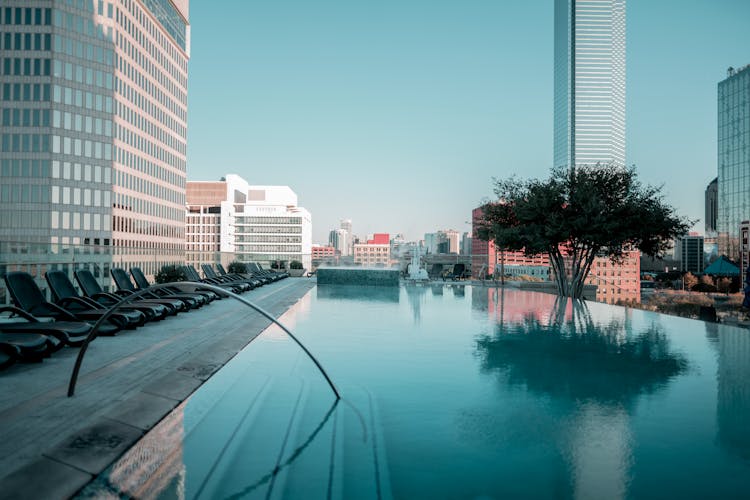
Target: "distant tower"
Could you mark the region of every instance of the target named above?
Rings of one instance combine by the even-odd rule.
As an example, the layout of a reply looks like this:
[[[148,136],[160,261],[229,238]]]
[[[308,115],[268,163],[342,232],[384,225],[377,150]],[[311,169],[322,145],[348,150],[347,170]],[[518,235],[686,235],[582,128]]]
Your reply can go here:
[[[741,222],[750,219],[750,65],[737,70],[730,68],[726,79],[718,83],[718,204],[716,229],[718,234],[719,253],[734,259],[739,258],[739,234]]]
[[[554,77],[554,166],[564,166],[606,164],[625,165],[625,0],[555,0],[554,29],[555,50]]]
[[[717,223],[718,193],[718,178],[714,178],[708,185],[705,191],[705,209],[704,230],[706,234],[711,233],[716,231]]]

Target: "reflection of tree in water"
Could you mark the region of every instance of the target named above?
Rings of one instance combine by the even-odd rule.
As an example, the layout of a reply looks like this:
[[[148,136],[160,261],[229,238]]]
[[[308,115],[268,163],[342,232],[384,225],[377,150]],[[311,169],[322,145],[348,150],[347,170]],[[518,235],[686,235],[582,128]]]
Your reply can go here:
[[[594,323],[584,302],[573,302],[573,315],[565,319],[566,300],[562,299],[557,305],[547,325],[530,315],[519,323],[498,324],[494,334],[481,337],[477,342],[477,351],[482,361],[482,370],[502,373],[510,385],[523,385],[531,391],[573,400],[592,400],[603,403],[627,403],[640,394],[653,392],[686,368],[687,362],[681,354],[670,352],[668,340],[663,330],[655,325],[637,334],[629,334],[621,321],[613,320],[606,324]]]

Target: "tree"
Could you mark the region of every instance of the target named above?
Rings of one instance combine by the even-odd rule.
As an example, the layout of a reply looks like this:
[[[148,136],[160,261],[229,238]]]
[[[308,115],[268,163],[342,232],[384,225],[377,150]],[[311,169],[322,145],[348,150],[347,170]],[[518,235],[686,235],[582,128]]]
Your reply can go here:
[[[718,291],[728,294],[730,290],[731,284],[732,286],[732,280],[727,277],[723,277],[718,279],[716,284]]]
[[[700,283],[707,285],[714,286],[715,286],[715,283],[713,278],[709,275],[704,274],[699,278]]]
[[[605,165],[569,168],[555,168],[547,180],[520,180],[514,177],[506,180],[495,180],[495,192],[499,201],[484,205],[484,219],[478,226],[478,236],[485,241],[493,240],[499,249],[523,251],[528,256],[546,253],[549,257],[558,291],[561,296],[581,297],[584,284],[596,256],[607,256],[615,262],[621,261],[626,251],[636,249],[650,256],[661,257],[676,237],[686,233],[692,222],[678,216],[673,208],[664,202],[660,188],[641,185],[634,169]]]
[[[684,290],[692,290],[699,282],[698,278],[690,272],[686,272],[683,278]],[[713,283],[710,284],[713,286]]]
[[[175,265],[163,265],[154,277],[156,283],[162,284],[163,283],[171,283],[181,281],[185,281],[186,277],[184,271],[179,267]]]
[[[240,261],[235,260],[229,264],[227,269],[228,273],[233,274],[242,274],[247,273],[247,265]]]

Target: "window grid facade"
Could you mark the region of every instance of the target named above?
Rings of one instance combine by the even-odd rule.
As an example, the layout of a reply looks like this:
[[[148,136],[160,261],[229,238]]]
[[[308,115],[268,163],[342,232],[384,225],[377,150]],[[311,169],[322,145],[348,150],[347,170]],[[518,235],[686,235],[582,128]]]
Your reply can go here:
[[[554,166],[565,166],[605,164],[625,165],[625,0],[555,0],[554,131]]]
[[[741,221],[750,219],[750,65],[736,71],[732,70],[727,78],[718,84],[718,196],[717,225],[719,252],[733,259],[739,258],[739,234]]]
[[[187,22],[187,1],[174,3],[161,0],[143,3],[137,0],[5,0],[0,6],[0,180],[0,215],[0,239],[47,244],[115,246],[123,264],[128,247],[184,251],[184,207],[187,98],[187,63],[189,52],[189,26]],[[171,24],[176,22],[185,36],[180,44],[162,24],[163,15],[156,16],[144,5],[156,3],[169,11]],[[143,252],[134,252],[132,263],[142,263]],[[150,270],[160,265],[152,259],[146,266]]]

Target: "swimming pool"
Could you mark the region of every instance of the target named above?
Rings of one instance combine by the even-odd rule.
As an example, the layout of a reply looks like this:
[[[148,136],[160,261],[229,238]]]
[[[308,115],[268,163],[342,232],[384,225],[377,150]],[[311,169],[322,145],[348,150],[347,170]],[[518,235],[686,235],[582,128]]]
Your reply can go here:
[[[344,396],[338,404],[310,361],[276,327],[271,327],[234,358],[87,489],[86,494],[116,493],[142,497],[227,498],[480,498],[535,497],[614,498],[631,497],[747,497],[750,485],[750,331],[596,303],[577,304],[545,294],[515,290],[438,284],[434,286],[379,287],[317,286],[281,318],[320,360]]]

